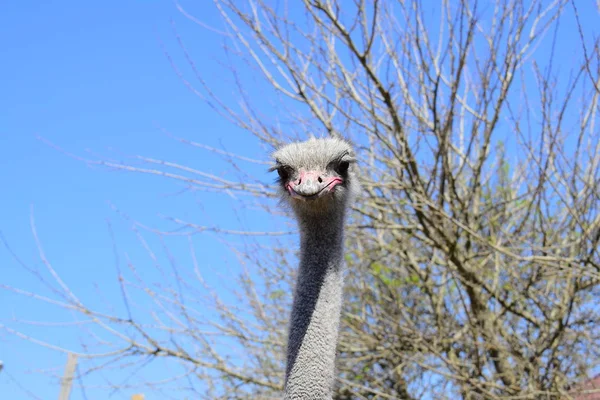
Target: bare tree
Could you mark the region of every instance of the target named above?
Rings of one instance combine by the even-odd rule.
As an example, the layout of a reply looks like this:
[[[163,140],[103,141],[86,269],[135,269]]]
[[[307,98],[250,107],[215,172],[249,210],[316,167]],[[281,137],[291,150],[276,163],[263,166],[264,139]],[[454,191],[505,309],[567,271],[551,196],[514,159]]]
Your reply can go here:
[[[580,7],[595,13],[595,6],[561,0],[437,1],[361,1],[307,0],[300,2],[213,0],[227,28],[222,37],[230,53],[247,63],[247,70],[232,70],[242,104],[240,108],[223,103],[199,74],[190,79],[176,68],[183,82],[218,111],[269,148],[312,133],[349,137],[356,145],[361,165],[362,196],[355,204],[348,227],[346,299],[338,355],[339,373],[335,399],[470,398],[555,399],[573,396],[571,389],[600,365],[600,315],[598,305],[600,275],[599,146],[600,48],[579,21]],[[245,236],[247,245],[238,253],[245,272],[238,278],[238,300],[226,301],[204,281],[192,245],[192,267],[178,266],[161,285],[171,282],[170,290],[159,292],[137,272],[146,266],[131,266],[119,276],[125,305],[133,290],[143,291],[151,301],[154,318],[143,318],[132,312],[108,313],[88,307],[55,274],[55,298],[20,292],[78,313],[111,340],[90,344],[86,352],[92,371],[110,363],[139,364],[160,356],[182,365],[182,374],[173,378],[183,388],[200,391],[206,398],[278,398],[282,392],[286,330],[296,255],[289,252],[287,232],[243,232],[175,219],[171,221],[191,233],[212,232]],[[223,155],[244,179],[228,180],[173,162],[139,157],[146,166],[101,160],[85,160],[92,164],[162,176],[184,182],[194,189],[245,194],[244,200],[279,218],[271,176],[246,176],[246,165],[261,162],[182,139],[188,144]],[[243,82],[248,73],[263,78],[271,87],[280,107],[270,115]],[[580,32],[570,55],[557,53],[564,23]],[[181,12],[204,27],[204,23],[179,6]],[[41,252],[47,270],[55,271]],[[185,381],[189,378],[199,383],[198,389]],[[20,336],[16,328],[3,327]]]

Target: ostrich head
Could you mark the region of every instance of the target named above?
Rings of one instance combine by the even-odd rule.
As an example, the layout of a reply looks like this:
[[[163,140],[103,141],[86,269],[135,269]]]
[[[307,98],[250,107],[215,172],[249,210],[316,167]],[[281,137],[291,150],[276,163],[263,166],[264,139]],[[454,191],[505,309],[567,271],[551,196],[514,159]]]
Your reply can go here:
[[[319,139],[313,138],[303,142],[291,143],[281,148],[274,153],[274,166],[270,169],[278,171],[280,192],[284,203],[289,204],[299,218],[310,217],[322,217],[343,215],[348,202],[357,190],[358,185],[354,173],[354,166],[355,160],[353,150],[346,141],[335,138],[329,138]]]

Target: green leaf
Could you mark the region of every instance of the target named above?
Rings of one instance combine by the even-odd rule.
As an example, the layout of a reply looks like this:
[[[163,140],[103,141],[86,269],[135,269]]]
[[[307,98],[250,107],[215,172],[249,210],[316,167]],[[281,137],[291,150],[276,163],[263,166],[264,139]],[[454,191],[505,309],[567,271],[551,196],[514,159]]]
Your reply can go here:
[[[374,262],[372,265],[372,268],[375,275],[380,275],[383,269],[384,268],[382,264],[378,262]]]
[[[279,290],[275,290],[269,294],[269,298],[272,300],[278,299],[284,296],[285,295],[285,291],[280,289]]]

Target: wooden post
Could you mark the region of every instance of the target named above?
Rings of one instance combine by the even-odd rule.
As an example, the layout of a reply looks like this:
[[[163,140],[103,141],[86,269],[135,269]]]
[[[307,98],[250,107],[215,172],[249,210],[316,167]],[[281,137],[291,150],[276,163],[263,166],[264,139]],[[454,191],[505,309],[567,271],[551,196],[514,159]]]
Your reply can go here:
[[[77,357],[74,353],[69,353],[63,377],[61,380],[61,389],[59,397],[59,400],[69,400],[71,390],[75,371],[77,363]]]

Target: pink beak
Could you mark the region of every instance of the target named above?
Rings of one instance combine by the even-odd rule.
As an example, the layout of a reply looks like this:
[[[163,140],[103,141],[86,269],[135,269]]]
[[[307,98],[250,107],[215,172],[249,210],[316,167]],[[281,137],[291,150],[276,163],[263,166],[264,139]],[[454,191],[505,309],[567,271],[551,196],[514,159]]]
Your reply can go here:
[[[323,178],[321,174],[315,171],[301,171],[299,179],[289,182],[286,186],[286,188],[292,197],[304,201],[315,200],[331,192],[338,185],[343,183],[342,179],[338,177],[331,177]]]

